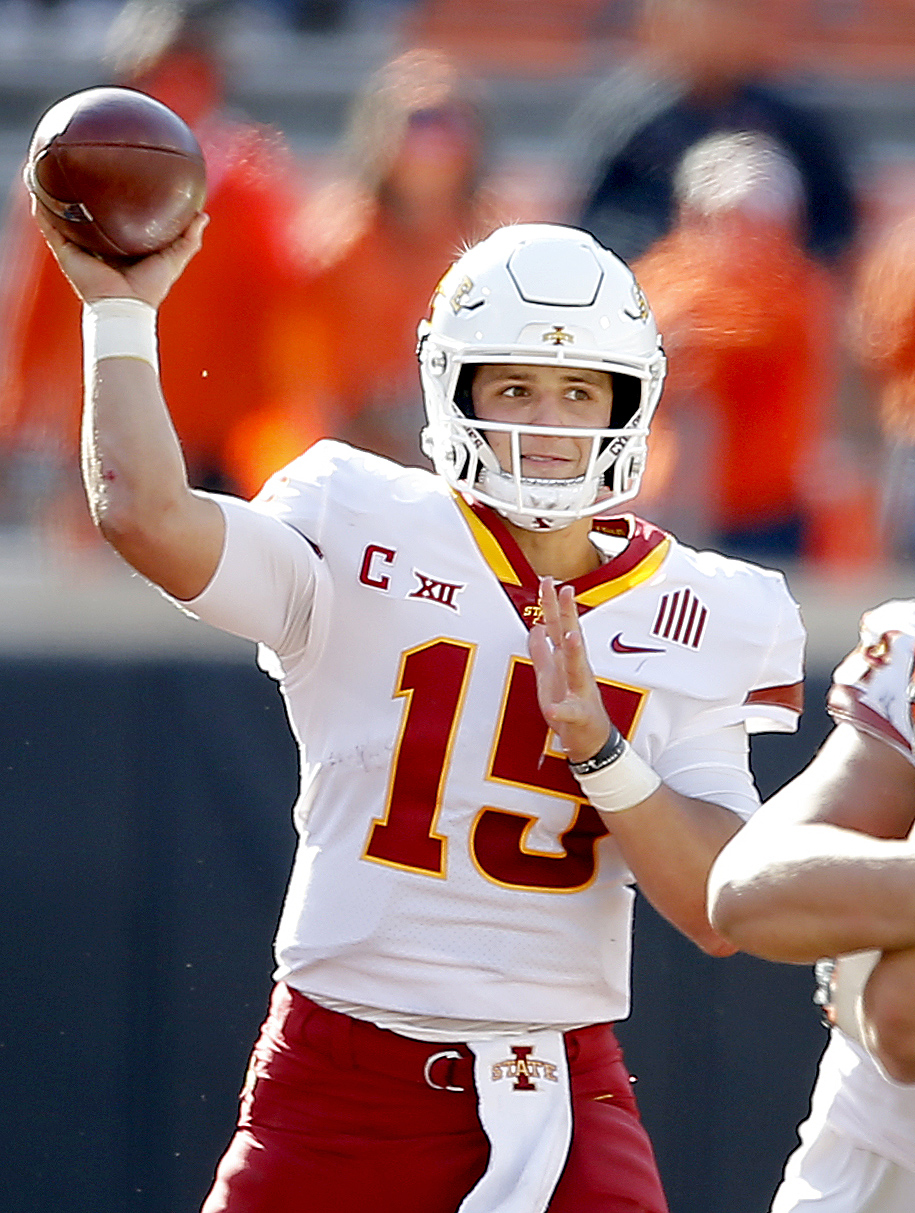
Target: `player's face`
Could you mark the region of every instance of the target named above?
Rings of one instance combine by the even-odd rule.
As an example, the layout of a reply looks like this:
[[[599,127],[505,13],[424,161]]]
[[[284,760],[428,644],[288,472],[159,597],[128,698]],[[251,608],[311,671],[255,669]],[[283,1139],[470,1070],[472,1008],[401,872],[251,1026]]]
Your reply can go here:
[[[611,375],[602,371],[552,366],[482,365],[476,372],[472,387],[474,415],[483,420],[547,427],[608,428],[613,396]],[[521,434],[521,477],[537,479],[569,479],[585,474],[591,451],[591,440],[583,437],[567,437],[555,434]],[[486,438],[504,470],[511,471],[511,439],[508,433],[488,432]]]

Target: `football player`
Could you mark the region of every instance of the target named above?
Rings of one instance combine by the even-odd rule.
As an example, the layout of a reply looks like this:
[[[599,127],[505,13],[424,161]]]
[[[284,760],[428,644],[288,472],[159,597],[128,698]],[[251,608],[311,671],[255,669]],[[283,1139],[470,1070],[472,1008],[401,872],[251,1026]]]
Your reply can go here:
[[[767,802],[719,856],[710,876],[710,902],[715,922],[740,948],[774,960],[802,962],[828,956],[817,965],[831,1031],[811,1100],[810,1116],[799,1129],[801,1144],[789,1160],[771,1213],[909,1213],[915,1206],[915,758],[913,754],[913,655],[915,651],[915,601],[894,601],[864,614],[858,646],[836,670],[827,705],[837,725],[807,769]]]
[[[253,502],[189,491],[157,375],[154,311],[201,241],[202,220],[165,252],[118,271],[62,242],[39,214],[47,238],[83,301],[86,361],[85,479],[92,510],[105,537],[139,571],[203,620],[261,643],[280,682],[301,754],[300,841],[277,936],[275,993],[244,1086],[239,1127],[218,1169],[205,1213],[301,1213],[306,1209],[391,1213],[664,1213],[666,1201],[611,1024],[628,1014],[632,884],[636,880],[660,912],[711,954],[731,951],[708,922],[704,892],[711,860],[758,803],[747,761],[747,729],[793,729],[800,705],[803,629],[781,575],[686,547],[633,516],[602,518],[636,493],[666,364],[649,306],[627,267],[584,232],[547,224],[502,228],[461,256],[441,281],[420,332],[419,356],[428,420],[424,441],[436,472],[406,468],[337,442],[320,442],[271,478]]]

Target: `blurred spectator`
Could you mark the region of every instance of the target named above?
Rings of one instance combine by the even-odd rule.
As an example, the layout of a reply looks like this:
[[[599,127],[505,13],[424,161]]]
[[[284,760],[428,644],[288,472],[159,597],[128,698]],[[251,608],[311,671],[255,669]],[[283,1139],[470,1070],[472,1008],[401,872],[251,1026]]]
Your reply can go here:
[[[832,274],[799,246],[798,234],[803,202],[802,183],[796,166],[780,145],[756,132],[709,136],[686,154],[674,182],[678,209],[675,227],[633,266],[655,313],[670,363],[663,405],[656,418],[651,439],[665,481],[645,490],[657,498],[651,506],[637,505],[693,542],[769,563],[815,553],[819,545],[821,460],[836,461],[829,414],[838,374],[840,295]],[[847,492],[847,475],[837,480]]]
[[[574,220],[627,260],[635,259],[668,230],[674,217],[673,176],[684,154],[693,144],[715,132],[754,130],[771,135],[790,153],[802,181],[801,241],[808,252],[827,259],[837,258],[847,249],[856,226],[855,205],[844,153],[822,118],[778,92],[773,84],[784,42],[785,4],[770,0],[644,0],[636,27],[640,50],[633,61],[612,72],[585,101],[572,122],[571,141],[581,193]]]
[[[883,530],[888,551],[897,558],[911,560],[915,553],[915,204],[909,213],[874,235],[861,254],[854,286],[850,328],[853,352],[877,401],[879,422],[885,441],[885,466],[881,469]]]
[[[295,31],[312,34],[330,34],[336,32],[345,25],[349,12],[350,6],[347,0],[274,0],[273,5],[282,18]]]
[[[224,107],[226,64],[221,50],[230,12],[222,3],[183,4],[175,0],[130,0],[110,27],[107,58],[117,82],[152,94],[183,116],[199,138],[207,162],[209,226],[203,248],[162,308],[159,328],[164,382],[195,486],[238,489],[225,460],[225,444],[234,424],[264,401],[266,389],[267,324],[281,301],[283,240],[293,208],[291,160],[278,133],[231,115]],[[14,189],[3,233],[4,263],[0,263],[0,431],[3,477],[0,500],[6,521],[63,524],[71,538],[80,534],[81,518],[89,519],[73,477],[81,391],[81,361],[77,303],[30,218],[24,187]],[[29,283],[27,294],[16,293],[15,283]]]
[[[408,463],[420,462],[419,436],[423,414],[415,352],[417,316],[423,316],[440,275],[464,244],[481,238],[501,222],[528,217],[502,207],[484,181],[488,168],[488,144],[481,102],[472,83],[462,78],[449,58],[437,51],[414,49],[394,59],[375,73],[355,100],[341,151],[342,171],[316,188],[303,206],[298,225],[298,275],[275,332],[278,339],[272,362],[276,377],[274,406],[237,432],[238,474],[248,492],[257,491],[266,475],[308,446],[323,425],[326,433]]]

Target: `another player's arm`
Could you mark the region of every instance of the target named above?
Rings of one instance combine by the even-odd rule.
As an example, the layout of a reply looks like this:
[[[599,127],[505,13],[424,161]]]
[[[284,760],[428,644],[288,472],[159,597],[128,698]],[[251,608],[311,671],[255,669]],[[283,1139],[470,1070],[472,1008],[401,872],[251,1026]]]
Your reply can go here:
[[[622,811],[603,811],[596,806],[645,896],[668,919],[699,946],[713,955],[728,955],[737,949],[713,928],[707,916],[705,891],[708,873],[715,856],[740,827],[741,819],[725,807],[683,796],[646,773],[651,770],[630,752],[626,758],[642,765],[634,768],[636,796],[646,793]],[[586,656],[572,589],[565,585],[557,596],[549,578],[542,585],[544,624],[532,629],[529,646],[537,678],[539,704],[547,722],[557,734],[571,763],[578,763],[600,752],[613,731]]]
[[[915,846],[908,836],[915,813],[915,767],[897,750],[843,722],[837,725],[808,767],[763,805],[716,860],[709,878],[709,906],[712,923],[742,950],[773,960],[802,963],[865,949],[904,949],[915,945]]]
[[[210,580],[218,564],[224,540],[224,518],[218,505],[190,490],[183,456],[153,366],[137,357],[107,357],[87,368],[82,435],[83,478],[92,516],[107,541],[138,571],[179,599],[188,600],[200,593]],[[107,298],[135,298],[156,310],[201,244],[205,219],[199,216],[174,244],[122,270],[89,255],[64,238],[48,223],[39,203],[35,209],[36,220],[63,271],[81,300],[88,305]]]
[[[906,758],[884,742],[842,722],[834,730],[808,768],[768,801],[723,851],[713,867],[708,887],[712,921],[744,950],[775,960],[808,962],[825,955],[841,955],[880,947],[884,952],[863,985],[852,1027],[892,1078],[905,1083],[915,1082],[915,849],[909,837],[915,812],[915,769]],[[838,965],[837,982],[858,981],[856,970]],[[841,1004],[852,1007],[859,991],[842,991]]]

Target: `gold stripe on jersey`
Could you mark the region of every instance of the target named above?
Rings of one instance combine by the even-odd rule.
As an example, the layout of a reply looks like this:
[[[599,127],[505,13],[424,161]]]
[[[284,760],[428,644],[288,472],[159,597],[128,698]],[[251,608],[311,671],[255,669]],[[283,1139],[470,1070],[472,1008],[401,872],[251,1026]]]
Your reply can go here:
[[[485,524],[476,514],[472,508],[460,494],[455,493],[454,497],[464,517],[483,556],[498,578],[503,584],[520,586],[523,582],[504,552],[499,542]]]
[[[648,580],[657,570],[666,558],[670,548],[670,538],[663,538],[635,567],[617,577],[594,586],[577,594],[576,601],[583,607],[594,608]]]

